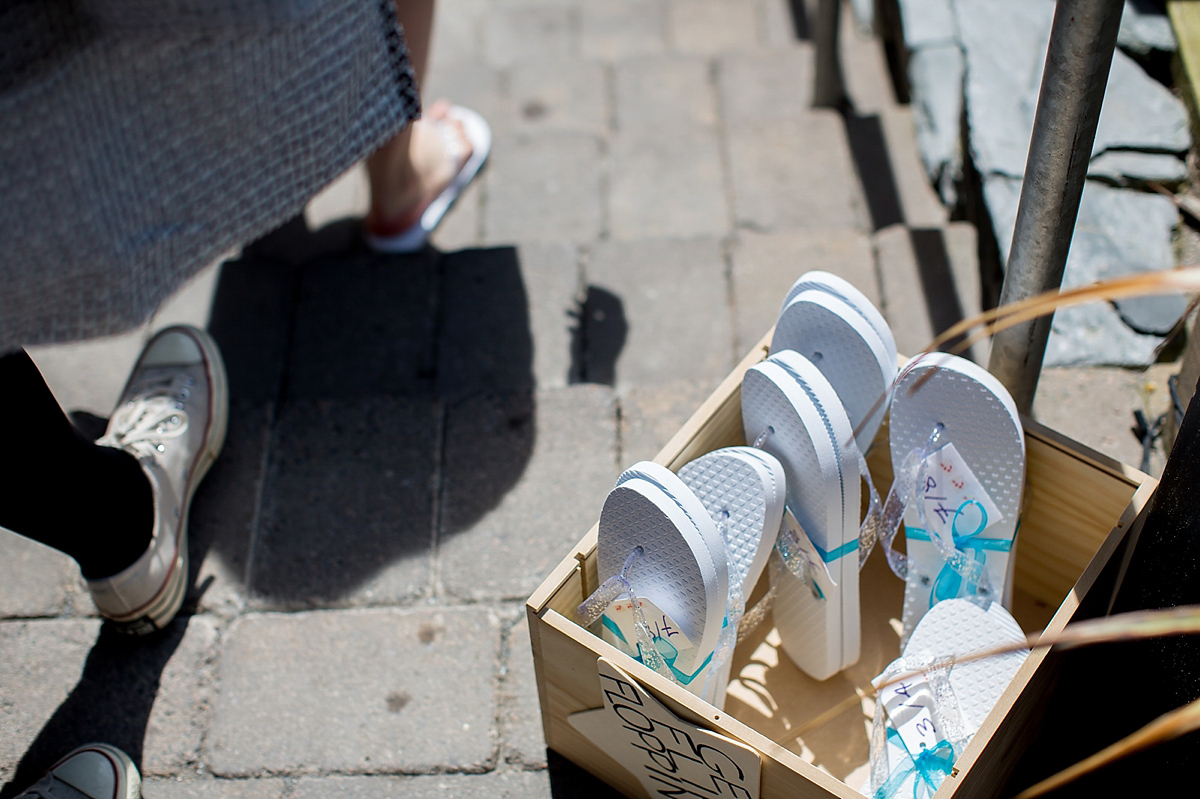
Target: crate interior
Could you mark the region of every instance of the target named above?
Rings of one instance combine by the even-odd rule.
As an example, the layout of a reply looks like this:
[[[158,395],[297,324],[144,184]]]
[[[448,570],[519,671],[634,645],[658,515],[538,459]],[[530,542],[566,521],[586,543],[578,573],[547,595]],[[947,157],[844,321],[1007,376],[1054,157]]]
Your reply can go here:
[[[811,721],[857,694],[899,653],[898,633],[903,583],[891,573],[878,549],[866,563],[861,578],[863,641],[859,663],[825,681],[816,681],[795,668],[781,648],[770,617],[737,648],[724,712],[855,790],[866,782],[872,703],[864,698],[858,707],[808,730]],[[1027,422],[1027,491],[1018,541],[1013,613],[1026,632],[1038,631],[1049,623],[1085,568],[1119,520],[1145,475],[1086,451],[1038,425]],[[674,469],[709,450],[743,444],[740,419],[740,374],[736,371],[662,451],[657,460]],[[547,604],[568,618],[585,593],[597,584],[594,529],[573,556],[579,565],[571,579],[563,580]],[[884,426],[868,458],[877,485],[883,493],[892,480]],[[765,591],[765,578],[754,594]]]

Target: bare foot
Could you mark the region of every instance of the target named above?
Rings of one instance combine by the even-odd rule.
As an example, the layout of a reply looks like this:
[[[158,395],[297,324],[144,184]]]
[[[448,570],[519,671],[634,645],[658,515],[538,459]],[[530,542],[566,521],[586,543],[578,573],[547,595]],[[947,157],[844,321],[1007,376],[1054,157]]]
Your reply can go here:
[[[472,153],[472,146],[460,122],[448,116],[452,104],[440,99],[426,110],[425,115],[383,146],[367,163],[371,184],[371,208],[365,222],[368,231],[377,236],[393,236],[405,231],[418,222],[426,209],[453,180]]]

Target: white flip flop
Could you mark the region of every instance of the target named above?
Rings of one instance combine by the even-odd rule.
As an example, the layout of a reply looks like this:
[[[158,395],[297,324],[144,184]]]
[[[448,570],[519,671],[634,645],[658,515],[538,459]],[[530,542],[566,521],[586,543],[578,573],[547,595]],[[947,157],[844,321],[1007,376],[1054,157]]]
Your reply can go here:
[[[730,598],[726,618],[726,624],[736,624],[744,612],[747,598],[761,576],[777,538],[783,515],[785,500],[785,478],[782,464],[770,454],[750,447],[729,447],[705,454],[681,467],[678,476],[696,495],[713,518],[725,540],[729,569]],[[732,664],[731,658],[725,656],[717,672],[710,677],[701,696],[717,708],[722,709]],[[728,643],[730,652],[736,637]],[[733,608],[737,596],[739,607]]]
[[[457,121],[461,124],[466,138],[472,148],[471,154],[459,169],[449,185],[438,195],[422,214],[421,218],[406,230],[391,236],[383,236],[364,231],[364,238],[368,246],[375,251],[394,254],[415,252],[423,248],[432,232],[462,192],[478,173],[489,155],[492,139],[490,127],[481,115],[467,108],[454,105],[447,111],[447,120]]]
[[[951,663],[951,658],[1026,640],[1023,630],[998,601],[959,598],[941,601],[925,615],[913,631],[900,658],[890,664],[874,682],[877,686],[900,674],[928,670],[880,690],[871,747],[870,796],[885,797],[933,794],[945,776],[952,773],[954,761],[979,729],[1028,655],[1027,649],[963,663]]]
[[[797,292],[782,310],[777,320],[770,350],[772,354],[785,350],[793,350],[803,355],[816,366],[832,385],[850,420],[853,429],[859,431],[857,438],[859,449],[864,453],[870,448],[887,409],[887,399],[897,372],[897,362],[893,351],[890,355],[884,342],[863,316],[849,304],[828,291],[811,289]]]
[[[620,573],[631,553],[640,546],[643,554],[634,562],[628,578],[637,597],[653,604],[665,617],[655,629],[656,645],[669,644],[677,649],[678,658],[665,658],[677,681],[696,692],[703,681],[698,679],[720,637],[727,600],[728,569],[722,552],[719,562],[712,557],[713,541],[720,541],[715,524],[694,495],[682,503],[657,481],[626,472],[605,501],[600,518],[597,548],[599,578],[602,583]],[[602,636],[637,657],[634,636],[622,634],[616,614],[606,611],[602,618]],[[676,483],[672,488],[686,493],[686,487],[671,473]],[[683,645],[674,637],[680,632],[689,645]]]
[[[926,446],[935,427],[942,427],[904,515],[909,573],[906,583],[904,625],[910,631],[924,613],[938,601],[955,596],[985,594],[1011,607],[1014,538],[1017,532],[1025,479],[1025,441],[1015,402],[997,379],[983,368],[963,358],[940,354],[915,357],[903,371],[893,397],[890,427],[891,458],[897,474],[909,452]],[[957,566],[948,563],[945,552],[956,558]]]
[[[773,612],[783,647],[797,666],[816,679],[825,679],[858,659],[860,640],[858,604],[858,519],[860,483],[856,454],[843,444],[852,440],[852,427],[833,389],[817,368],[796,352],[786,350],[747,370],[742,389],[742,416],[746,441],[754,441],[767,433],[760,447],[780,460],[785,471],[787,506],[821,559],[833,582],[832,590],[816,591],[811,583],[784,570],[772,575],[778,589]]]
[[[781,311],[800,293],[807,290],[818,290],[827,292],[851,306],[866,320],[884,344],[890,362],[894,364],[898,363],[898,356],[893,334],[881,313],[866,296],[849,282],[831,273],[820,270],[812,270],[802,275],[791,287],[781,307]]]

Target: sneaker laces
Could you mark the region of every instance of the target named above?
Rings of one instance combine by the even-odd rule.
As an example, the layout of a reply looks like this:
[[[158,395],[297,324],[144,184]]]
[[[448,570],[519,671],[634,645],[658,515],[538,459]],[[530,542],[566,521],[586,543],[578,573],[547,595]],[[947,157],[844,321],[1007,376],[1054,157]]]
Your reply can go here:
[[[131,399],[115,411],[106,434],[97,440],[98,444],[123,449],[132,453],[142,460],[155,458],[166,449],[165,443],[181,436],[187,431],[188,415],[184,406],[196,381],[193,377],[175,370],[161,370],[157,374],[151,373],[130,386]]]

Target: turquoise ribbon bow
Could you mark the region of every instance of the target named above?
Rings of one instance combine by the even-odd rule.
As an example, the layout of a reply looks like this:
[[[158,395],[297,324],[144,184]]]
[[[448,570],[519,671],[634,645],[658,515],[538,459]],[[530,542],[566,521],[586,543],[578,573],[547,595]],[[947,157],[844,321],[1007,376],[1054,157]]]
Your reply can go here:
[[[952,773],[955,756],[954,750],[950,743],[943,740],[933,747],[924,749],[915,758],[911,758],[906,766],[892,771],[885,783],[876,792],[873,799],[892,799],[910,776],[915,775],[913,786],[913,799],[920,799],[933,795],[946,777]],[[887,734],[889,738],[899,736],[895,730],[889,728]]]
[[[975,500],[967,500],[956,510],[951,526],[953,544],[956,551],[972,554],[967,566],[957,567],[946,561],[935,580],[930,596],[930,607],[942,600],[957,597],[962,587],[964,572],[967,580],[966,595],[977,594],[979,580],[986,562],[984,550],[1010,552],[1012,547],[1012,539],[999,539],[977,538],[988,525],[987,513],[982,504]],[[964,509],[973,504],[979,508],[981,516],[979,524],[974,531],[965,534],[957,532],[957,522]],[[922,541],[932,541],[929,531],[917,528],[907,530],[908,539]]]

